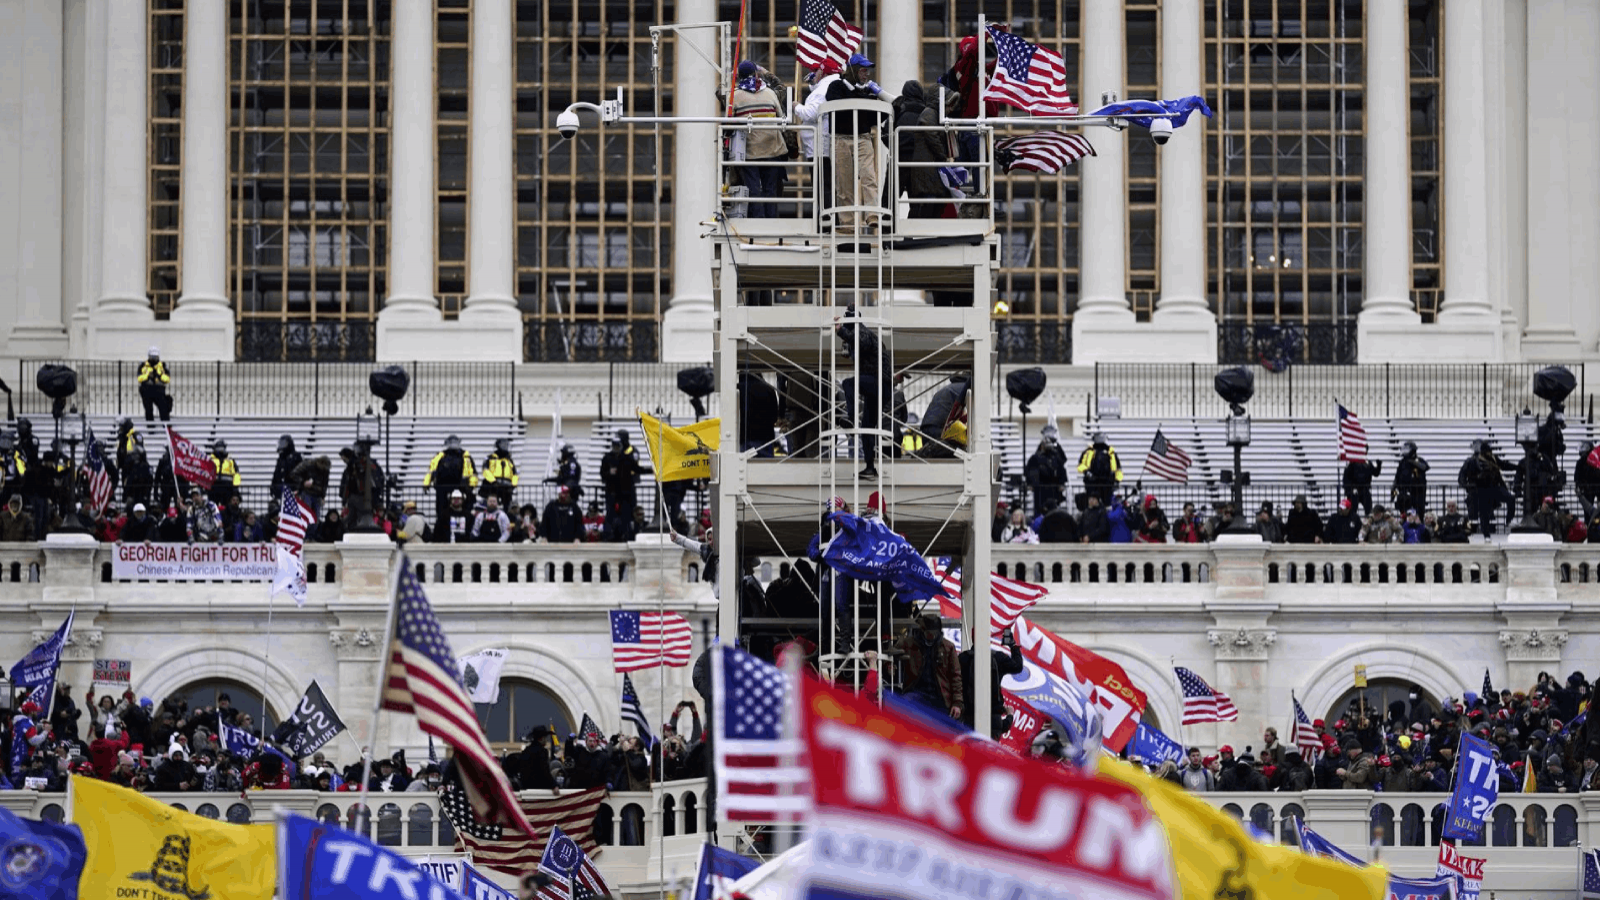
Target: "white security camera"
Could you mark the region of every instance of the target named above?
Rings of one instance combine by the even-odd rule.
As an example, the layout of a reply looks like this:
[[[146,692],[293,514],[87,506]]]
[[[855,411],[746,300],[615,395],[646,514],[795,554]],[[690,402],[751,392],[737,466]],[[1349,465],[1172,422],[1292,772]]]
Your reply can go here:
[[[1149,129],[1151,138],[1157,146],[1161,146],[1167,144],[1173,134],[1174,129],[1169,119],[1165,118],[1153,118]]]
[[[578,114],[569,109],[562,112],[557,116],[556,125],[558,131],[563,139],[574,139],[581,125]]]

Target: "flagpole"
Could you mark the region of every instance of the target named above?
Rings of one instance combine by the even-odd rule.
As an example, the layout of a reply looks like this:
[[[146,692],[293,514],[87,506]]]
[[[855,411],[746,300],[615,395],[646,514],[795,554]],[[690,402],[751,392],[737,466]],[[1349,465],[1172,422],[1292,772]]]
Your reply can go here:
[[[1190,746],[1186,733],[1186,727],[1183,723],[1184,718],[1181,698],[1183,697],[1182,685],[1177,676],[1177,669],[1175,660],[1175,656],[1169,656],[1170,667],[1174,673],[1174,679],[1179,688],[1178,695],[1180,699],[1180,705],[1178,713],[1178,729],[1180,742],[1183,743],[1186,753]]]
[[[268,612],[265,631],[265,642],[263,654],[263,669],[261,685],[261,715],[258,725],[258,738],[264,743],[264,730],[267,717],[267,688],[270,675],[270,647],[274,606],[275,589],[269,585]]]
[[[167,455],[169,463],[169,474],[172,478],[174,490],[174,505],[181,504],[184,499],[179,479],[176,473],[177,466],[175,449],[172,438],[172,427],[168,424],[163,427],[167,445]]]
[[[368,803],[368,796],[373,759],[375,755],[378,719],[382,708],[384,690],[387,682],[387,673],[391,658],[391,647],[397,611],[399,579],[407,559],[403,551],[397,551],[395,560],[392,566],[388,585],[390,594],[383,641],[380,647],[380,659],[369,732],[368,750],[364,755],[362,778],[358,802],[367,823],[373,819]]]
[[[658,682],[659,710],[665,715],[666,674],[664,652],[665,638],[659,623],[664,622],[665,608],[665,553],[658,553]],[[657,483],[656,496],[658,508],[658,543],[665,540],[669,514],[665,505],[661,478],[662,460],[652,458],[652,469]],[[665,821],[658,821],[658,867],[665,858]],[[653,798],[652,807],[663,820],[668,815],[663,802]],[[658,448],[664,448],[664,423],[658,418]],[[661,783],[665,783],[665,746],[658,751],[661,762]],[[654,765],[647,765],[652,791],[656,789]],[[665,900],[665,881],[660,881],[660,900]],[[741,42],[743,28],[744,6],[741,2]],[[646,752],[652,756],[658,755],[656,749],[647,747]],[[731,110],[732,94],[730,89],[729,102]]]

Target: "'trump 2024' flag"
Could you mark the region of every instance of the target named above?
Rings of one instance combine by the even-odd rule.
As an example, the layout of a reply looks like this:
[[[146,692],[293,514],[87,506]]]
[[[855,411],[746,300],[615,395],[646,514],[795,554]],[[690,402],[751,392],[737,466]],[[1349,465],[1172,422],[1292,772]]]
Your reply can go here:
[[[823,562],[844,575],[863,581],[891,582],[902,601],[910,602],[948,595],[947,591],[933,574],[926,562],[906,540],[877,519],[868,520],[850,513],[832,511],[826,518],[839,530],[825,545],[821,543],[822,534],[814,535],[807,550],[808,557]]]
[[[314,678],[289,718],[280,724],[272,736],[272,742],[282,745],[294,758],[303,758],[314,753],[347,728]]]
[[[1147,696],[1115,662],[1070,642],[1022,617],[1013,625],[1014,635],[1025,660],[1024,673],[1003,679],[1002,685],[1051,717],[1069,716],[1063,723],[1071,730],[1087,722],[1085,703],[1092,703],[1098,710],[1106,746],[1119,753],[1133,737],[1140,718],[1147,704]]]
[[[282,896],[296,900],[386,900],[393,897],[414,900],[459,900],[459,895],[411,861],[350,831],[295,814],[280,813],[277,821],[278,879]]]
[[[216,480],[216,471],[209,455],[200,447],[167,426],[166,430],[171,450],[172,466],[175,476],[208,491]]]
[[[34,690],[25,701],[37,703],[43,712],[48,711],[54,690],[54,685],[62,653],[69,640],[75,612],[69,612],[68,617],[51,637],[36,646],[11,668],[10,677],[13,689],[33,686]]]
[[[1457,773],[1442,835],[1446,839],[1473,841],[1481,837],[1489,814],[1498,797],[1500,776],[1494,761],[1492,748],[1487,742],[1462,733],[1457,756]]]
[[[955,871],[968,883],[986,883],[989,896],[1092,896],[1106,900],[1140,900],[1173,897],[1173,867],[1164,830],[1134,788],[1071,768],[1015,755],[993,745],[965,741],[855,694],[807,677],[803,686],[802,726],[814,797],[808,879],[834,887],[844,896],[881,896],[886,875],[879,860],[896,860],[892,876],[898,896],[949,896],[945,881]]]

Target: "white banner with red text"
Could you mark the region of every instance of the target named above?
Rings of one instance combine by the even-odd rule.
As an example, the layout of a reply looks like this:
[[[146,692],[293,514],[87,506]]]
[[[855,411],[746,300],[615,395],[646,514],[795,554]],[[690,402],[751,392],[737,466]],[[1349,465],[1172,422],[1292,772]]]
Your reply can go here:
[[[117,580],[213,581],[272,581],[278,572],[274,547],[271,543],[249,544],[206,544],[116,543],[112,551],[112,579]]]

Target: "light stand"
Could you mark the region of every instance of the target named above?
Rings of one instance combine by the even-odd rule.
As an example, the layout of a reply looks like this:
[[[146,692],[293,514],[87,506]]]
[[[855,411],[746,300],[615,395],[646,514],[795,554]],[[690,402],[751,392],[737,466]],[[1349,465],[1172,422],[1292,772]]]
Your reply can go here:
[[[358,479],[356,488],[349,499],[351,521],[348,525],[348,532],[372,533],[381,531],[374,520],[374,504],[379,486],[375,482],[371,452],[372,448],[379,441],[380,421],[370,406],[356,418],[356,450],[353,464],[357,466]]]
[[[1511,530],[1514,534],[1535,534],[1544,531],[1535,522],[1534,516],[1539,500],[1535,476],[1547,454],[1551,463],[1564,453],[1564,401],[1576,387],[1576,377],[1564,366],[1550,366],[1535,372],[1532,389],[1535,396],[1549,403],[1550,411],[1543,424],[1527,407],[1515,417],[1515,435],[1524,452],[1522,468],[1523,476],[1522,494],[1523,516]]]
[[[369,372],[369,391],[383,401],[382,408],[385,417],[382,435],[385,448],[384,482],[381,486],[383,504],[386,509],[391,499],[391,491],[398,489],[398,482],[391,473],[390,450],[392,431],[392,416],[399,411],[398,402],[404,398],[409,387],[409,376],[403,368],[396,364]],[[369,406],[367,413],[372,414]]]
[[[1217,373],[1214,379],[1214,390],[1229,406],[1230,415],[1225,421],[1226,441],[1233,451],[1232,469],[1223,473],[1223,480],[1232,486],[1233,521],[1224,532],[1231,535],[1255,535],[1253,527],[1247,522],[1243,506],[1243,487],[1249,483],[1249,474],[1242,469],[1242,450],[1251,443],[1251,420],[1244,406],[1253,396],[1253,373],[1245,367],[1237,367]]]

